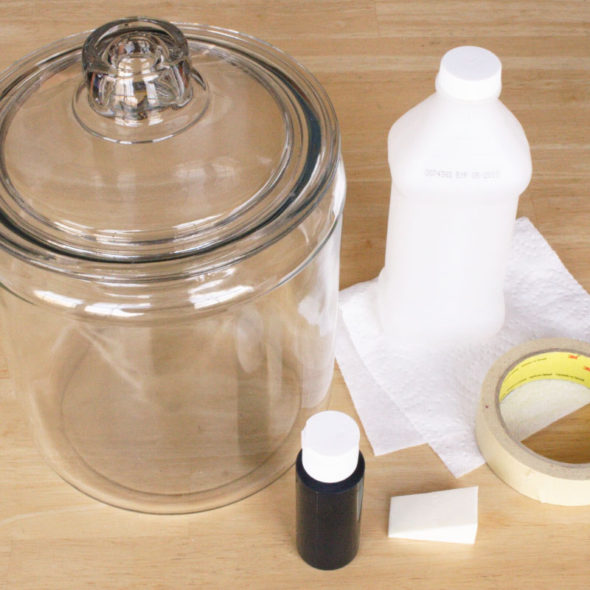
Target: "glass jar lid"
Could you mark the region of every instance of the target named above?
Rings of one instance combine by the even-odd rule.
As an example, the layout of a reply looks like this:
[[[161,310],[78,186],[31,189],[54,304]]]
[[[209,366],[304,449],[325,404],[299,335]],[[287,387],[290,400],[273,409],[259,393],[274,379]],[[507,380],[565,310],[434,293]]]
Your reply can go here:
[[[222,263],[244,257],[279,239],[312,210],[333,178],[339,157],[339,139],[334,112],[323,90],[305,70],[279,50],[243,34],[208,26],[172,24],[148,18],[131,17],[107,24],[89,34],[75,35],[34,53],[8,70],[0,80],[0,239],[11,251],[39,265],[67,271],[82,264],[153,263],[202,256],[203,263]]]

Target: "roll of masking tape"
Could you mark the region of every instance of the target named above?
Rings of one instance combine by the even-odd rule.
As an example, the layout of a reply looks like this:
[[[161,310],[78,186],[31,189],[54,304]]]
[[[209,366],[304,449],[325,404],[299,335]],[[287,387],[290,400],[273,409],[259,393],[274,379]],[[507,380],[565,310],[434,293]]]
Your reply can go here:
[[[590,505],[590,463],[577,464],[560,462],[539,455],[511,437],[503,420],[500,407],[501,402],[517,388],[532,381],[555,379],[571,381],[590,387],[590,344],[570,339],[542,339],[532,341],[516,347],[498,359],[489,371],[482,386],[482,393],[476,420],[476,436],[479,447],[490,468],[506,483],[521,493],[542,502],[561,505]]]

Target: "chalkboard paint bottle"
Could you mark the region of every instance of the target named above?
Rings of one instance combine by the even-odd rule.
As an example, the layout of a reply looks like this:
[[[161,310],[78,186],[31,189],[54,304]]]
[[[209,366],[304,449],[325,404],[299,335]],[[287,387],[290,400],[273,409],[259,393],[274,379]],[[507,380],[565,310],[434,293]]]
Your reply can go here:
[[[311,566],[326,570],[335,569],[345,566],[356,556],[359,547],[361,514],[365,465],[363,457],[359,450],[360,432],[357,423],[346,414],[335,411],[325,411],[314,415],[307,422],[302,432],[302,449],[298,455],[296,465],[296,535],[299,554]]]

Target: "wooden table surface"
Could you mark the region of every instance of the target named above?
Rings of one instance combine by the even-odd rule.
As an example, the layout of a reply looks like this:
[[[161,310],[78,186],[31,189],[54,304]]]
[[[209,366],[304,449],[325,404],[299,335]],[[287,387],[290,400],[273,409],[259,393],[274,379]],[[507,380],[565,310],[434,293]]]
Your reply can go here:
[[[69,487],[43,463],[34,446],[2,360],[0,387],[0,588],[16,589],[347,588],[588,588],[590,571],[590,508],[547,506],[520,495],[494,477],[486,465],[456,481],[427,445],[376,458],[364,437],[361,444],[368,463],[360,554],[347,568],[331,572],[315,571],[300,560],[294,545],[294,470],[248,499],[224,508],[195,515],[166,517],[137,514],[102,505]],[[523,124],[531,144],[534,170],[533,181],[521,199],[520,213],[533,221],[581,284],[590,290],[590,2],[579,0],[448,1],[402,0],[181,0],[98,2],[67,0],[2,0],[0,7],[0,67],[49,42],[123,16],[141,14],[176,21],[208,23],[243,31],[271,42],[296,57],[317,76],[333,100],[341,125],[348,184],[342,251],[341,287],[375,277],[383,263],[390,179],[386,162],[386,134],[391,124],[408,109],[431,93],[440,56],[453,45],[474,44],[490,48],[503,60],[503,100]],[[474,547],[387,539],[389,496],[471,485],[480,485],[479,532]],[[355,413],[346,387],[337,369],[332,386],[332,407]]]

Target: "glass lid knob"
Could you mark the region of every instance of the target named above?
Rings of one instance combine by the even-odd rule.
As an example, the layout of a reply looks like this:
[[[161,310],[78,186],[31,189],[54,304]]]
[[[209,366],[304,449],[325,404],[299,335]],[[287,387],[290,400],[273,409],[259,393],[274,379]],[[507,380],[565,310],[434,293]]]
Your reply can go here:
[[[107,140],[123,143],[138,143],[165,139],[183,130],[196,121],[206,108],[208,100],[206,83],[191,66],[188,43],[180,29],[168,22],[142,17],[130,17],[108,23],[98,28],[89,35],[82,49],[82,62],[85,84],[80,87],[74,100],[74,110],[79,121],[88,131]]]

